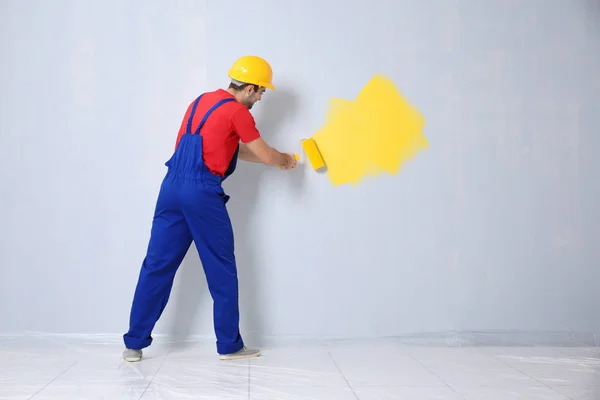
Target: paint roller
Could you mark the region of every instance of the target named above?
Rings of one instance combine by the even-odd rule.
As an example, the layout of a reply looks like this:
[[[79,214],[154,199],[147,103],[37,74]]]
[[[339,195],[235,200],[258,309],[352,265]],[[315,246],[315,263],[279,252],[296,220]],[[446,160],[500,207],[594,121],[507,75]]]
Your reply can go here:
[[[303,139],[300,143],[312,167],[315,171],[325,166],[324,160],[320,152],[314,139]],[[293,154],[297,162],[300,158],[299,154]]]

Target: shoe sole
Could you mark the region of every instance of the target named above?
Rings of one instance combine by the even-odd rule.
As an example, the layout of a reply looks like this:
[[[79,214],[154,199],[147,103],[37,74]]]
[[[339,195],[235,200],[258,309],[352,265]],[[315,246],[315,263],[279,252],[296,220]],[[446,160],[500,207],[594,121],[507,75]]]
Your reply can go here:
[[[222,360],[237,360],[242,359],[255,358],[260,356],[260,352],[258,352],[253,354],[247,355],[219,355],[219,359]]]
[[[137,362],[141,361],[141,357],[131,358],[131,357],[129,358],[125,357],[124,360],[128,362]]]

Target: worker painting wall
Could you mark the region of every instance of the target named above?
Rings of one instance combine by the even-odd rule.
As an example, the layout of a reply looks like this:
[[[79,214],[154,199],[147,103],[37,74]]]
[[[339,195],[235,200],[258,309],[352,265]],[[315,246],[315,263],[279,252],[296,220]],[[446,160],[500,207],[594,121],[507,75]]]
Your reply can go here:
[[[4,0],[0,4],[0,173],[2,221],[0,225],[0,332],[107,333],[118,339],[126,331],[133,290],[147,244],[156,195],[186,107],[199,93],[228,85],[227,70],[236,58],[251,53],[265,58],[273,65],[276,91],[268,91],[252,111],[265,140],[280,150],[299,152],[301,139],[314,138],[331,168],[315,172],[302,157],[298,168],[289,172],[244,162],[225,184],[234,228],[239,273],[242,332],[251,346],[265,338],[320,338],[398,335],[455,337],[463,341],[488,341],[508,331],[529,342],[572,340],[594,343],[600,324],[596,239],[599,233],[597,159],[600,99],[600,11],[595,1],[351,1],[259,2],[156,1],[104,2]],[[212,307],[198,255],[192,246],[179,271],[170,301],[155,333],[187,337],[198,334],[213,338]],[[364,123],[391,104],[387,97],[370,96],[363,109],[359,93],[379,76],[406,111],[391,130],[388,122]],[[381,135],[397,139],[378,147],[374,140]],[[341,120],[331,109],[341,105]]]

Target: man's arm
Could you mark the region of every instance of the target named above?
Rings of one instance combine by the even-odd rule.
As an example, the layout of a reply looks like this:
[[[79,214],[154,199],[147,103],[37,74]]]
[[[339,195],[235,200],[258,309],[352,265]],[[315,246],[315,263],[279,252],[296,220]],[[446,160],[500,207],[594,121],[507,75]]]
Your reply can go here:
[[[277,166],[287,170],[295,167],[296,161],[293,155],[282,153],[271,147],[261,138],[260,134],[256,128],[254,119],[246,108],[242,108],[232,116],[232,125],[233,129],[238,135],[241,141],[238,156],[242,160],[261,163],[270,166]]]
[[[239,147],[240,145],[238,156],[240,160],[244,161],[257,163],[261,163],[261,161],[248,147],[245,143],[240,142]]]
[[[240,144],[240,148],[239,157],[244,160],[252,162],[258,162],[270,166],[286,166],[290,167],[295,164],[295,160],[293,156],[289,154],[279,152],[279,151],[269,146],[261,137],[245,144]],[[245,152],[244,156],[242,156],[242,152]]]

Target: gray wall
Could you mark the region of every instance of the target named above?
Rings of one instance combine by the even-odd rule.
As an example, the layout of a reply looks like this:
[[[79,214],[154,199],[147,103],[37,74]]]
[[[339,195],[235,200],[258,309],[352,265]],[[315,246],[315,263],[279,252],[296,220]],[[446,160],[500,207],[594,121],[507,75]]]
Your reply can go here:
[[[600,333],[598,250],[592,249],[599,236],[597,148],[600,144],[600,9],[596,1],[545,0],[359,1],[290,2],[274,1],[29,1],[0,1],[0,210],[0,332],[121,333],[127,329],[130,302],[147,242],[155,200],[184,110],[196,94],[227,85],[227,68],[242,54],[260,54],[273,64],[278,91],[269,92],[253,112],[267,141],[283,150],[297,150],[298,140],[311,135],[324,124],[329,97],[353,98],[376,72],[392,77],[405,97],[424,114],[430,148],[405,165],[399,175],[367,179],[358,186],[332,187],[327,178],[304,165],[290,173],[244,163],[226,185],[236,238],[241,284],[242,326],[247,335],[290,337],[339,337],[438,334],[459,331],[534,331],[542,341],[555,332]],[[155,332],[212,335],[211,302],[197,255],[193,247],[179,272],[171,301]]]

